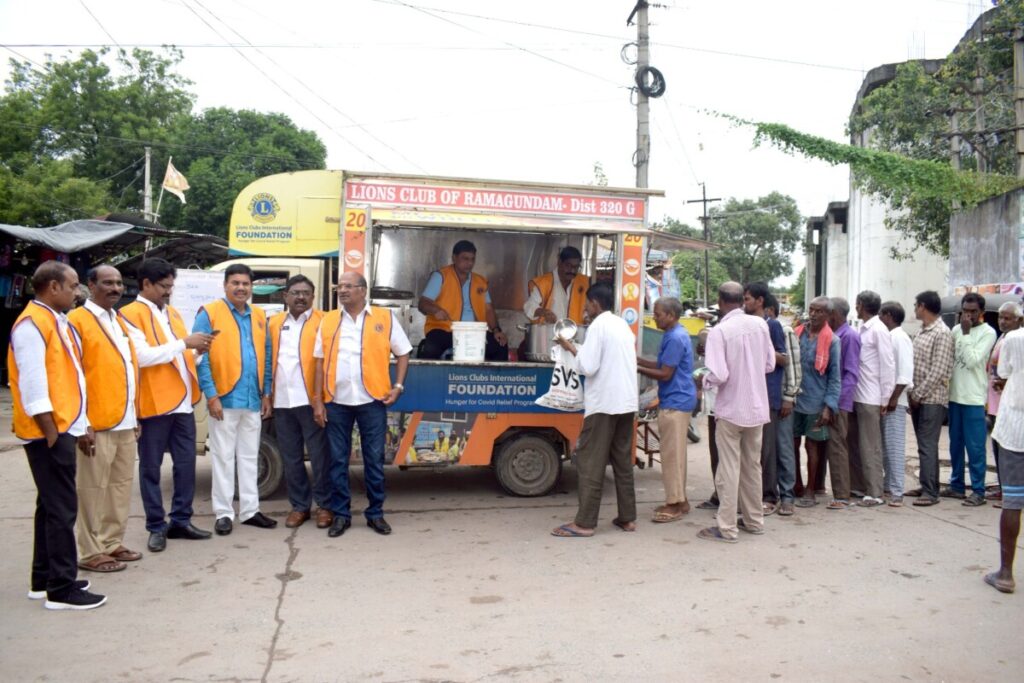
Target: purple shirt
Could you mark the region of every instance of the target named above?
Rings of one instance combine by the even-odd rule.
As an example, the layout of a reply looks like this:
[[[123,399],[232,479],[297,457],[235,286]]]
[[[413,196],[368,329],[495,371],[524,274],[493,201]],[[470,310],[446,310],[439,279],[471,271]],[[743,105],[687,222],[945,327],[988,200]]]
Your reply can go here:
[[[741,427],[755,427],[770,421],[766,374],[775,369],[775,352],[766,321],[759,317],[745,314],[741,307],[729,312],[709,333],[706,344],[705,365],[709,371],[704,377],[705,387],[717,387],[717,397],[715,403],[715,417]]]
[[[853,412],[854,395],[856,391],[859,379],[861,339],[859,334],[844,322],[842,326],[835,330],[835,334],[839,336],[841,344],[841,388],[839,402],[839,408],[844,411]]]

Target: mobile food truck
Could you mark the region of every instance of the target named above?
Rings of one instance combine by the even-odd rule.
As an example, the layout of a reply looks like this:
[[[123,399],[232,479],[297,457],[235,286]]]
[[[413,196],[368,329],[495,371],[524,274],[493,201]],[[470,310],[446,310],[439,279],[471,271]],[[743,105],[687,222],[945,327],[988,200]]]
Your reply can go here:
[[[535,403],[549,389],[554,365],[547,353],[516,356],[528,322],[522,310],[529,280],[555,268],[559,249],[572,244],[583,254],[581,272],[597,278],[598,249],[612,251],[616,268],[601,273],[616,288],[616,311],[637,334],[637,349],[643,348],[642,304],[646,249],[656,242],[676,248],[704,248],[704,242],[648,230],[649,197],[663,195],[662,191],[337,171],[307,171],[264,177],[243,190],[235,204],[230,231],[230,251],[237,258],[214,267],[218,270],[241,261],[256,272],[254,304],[277,307],[285,280],[300,272],[316,283],[320,308],[335,308],[333,286],[339,272],[358,271],[369,281],[369,303],[392,309],[414,347],[402,397],[389,410],[385,463],[400,467],[492,466],[503,490],[518,496],[538,496],[549,492],[557,483],[563,462],[571,456],[583,422],[582,413],[551,410]],[[512,350],[509,362],[425,360],[416,358],[417,343],[423,339],[424,318],[416,304],[431,273],[451,262],[452,246],[460,239],[472,240],[478,250],[474,270],[488,279],[491,301]],[[264,496],[278,487],[282,470],[271,430],[265,429],[260,461],[260,493]],[[356,438],[353,459],[360,458]]]

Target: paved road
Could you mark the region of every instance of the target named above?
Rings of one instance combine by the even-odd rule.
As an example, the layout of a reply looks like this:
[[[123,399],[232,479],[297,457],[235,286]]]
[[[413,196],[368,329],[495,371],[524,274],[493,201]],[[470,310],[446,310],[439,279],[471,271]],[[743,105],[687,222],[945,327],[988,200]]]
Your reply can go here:
[[[1019,681],[1024,670],[1024,597],[999,595],[980,580],[997,559],[997,509],[968,509],[947,501],[932,509],[892,508],[830,512],[820,506],[790,518],[769,517],[766,535],[730,546],[699,541],[694,534],[713,520],[710,513],[695,510],[682,522],[659,526],[645,521],[662,493],[657,469],[636,472],[642,518],[638,534],[625,534],[610,526],[615,501],[606,497],[599,534],[588,540],[549,537],[550,528],[571,518],[575,505],[575,474],[568,467],[556,494],[530,501],[502,496],[488,470],[389,471],[388,519],[396,529],[392,537],[381,538],[359,523],[337,540],[308,524],[295,531],[239,528],[229,537],[200,542],[170,541],[167,552],[147,556],[118,575],[89,575],[110,604],[90,613],[56,613],[26,599],[34,490],[23,456],[14,448],[0,471],[0,577],[0,681],[65,681],[472,681],[481,680],[564,681],[645,679],[847,681],[910,680]],[[705,444],[691,448],[690,494],[698,500],[711,489]],[[196,524],[211,529],[209,460],[200,461]],[[146,540],[137,489],[126,544],[143,551]],[[288,503],[280,493],[262,507],[282,522]]]

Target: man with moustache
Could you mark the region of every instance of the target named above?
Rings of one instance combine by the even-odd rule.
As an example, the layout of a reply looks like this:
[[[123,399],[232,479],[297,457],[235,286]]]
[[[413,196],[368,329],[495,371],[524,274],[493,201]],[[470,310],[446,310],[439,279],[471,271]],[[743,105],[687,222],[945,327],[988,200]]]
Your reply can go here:
[[[193,405],[200,400],[193,350],[205,353],[214,337],[206,334],[188,334],[180,314],[169,304],[176,277],[176,268],[164,259],[153,258],[144,260],[137,273],[140,290],[137,300],[121,309],[120,314],[131,324],[128,329],[140,367],[138,393],[140,434],[138,444],[139,470],[139,486],[146,517],[146,529],[150,532],[147,547],[151,552],[165,551],[167,539],[204,540],[210,538],[210,533],[191,524],[195,486],[196,433]],[[166,452],[171,454],[173,491],[169,521],[163,504],[160,480],[161,465]]]
[[[258,474],[258,454],[262,421],[271,415],[271,355],[268,351],[266,317],[263,309],[248,304],[252,292],[253,272],[246,264],[233,264],[224,270],[224,298],[203,306],[197,313],[192,331],[217,335],[208,355],[198,367],[200,385],[206,398],[210,418],[209,425],[210,454],[213,466],[212,503],[216,520],[214,530],[219,536],[232,533],[234,513],[233,502],[236,478],[239,502],[239,518],[242,524],[259,528],[274,528],[278,523],[259,511]]]
[[[142,554],[123,545],[130,504],[131,490],[139,430],[137,416],[138,361],[130,338],[129,325],[115,309],[125,289],[120,272],[112,266],[102,265],[89,270],[86,277],[90,294],[88,301],[68,314],[69,321],[80,337],[83,366],[85,370],[88,417],[95,434],[95,447],[92,455],[79,452],[77,466],[78,517],[77,534],[80,568],[103,573],[121,571],[128,566],[124,563],[142,559]]]
[[[367,525],[378,534],[387,535],[393,531],[383,515],[383,506],[386,494],[384,473],[385,435],[387,428],[387,407],[395,403],[403,392],[411,346],[403,329],[389,309],[368,305],[367,300],[367,281],[358,272],[346,272],[340,276],[337,287],[339,308],[326,314],[322,320],[313,353],[316,363],[313,411],[318,424],[326,427],[330,446],[328,507],[335,516],[328,532],[329,537],[341,536],[351,525],[351,499],[349,471],[353,427],[358,425],[366,488],[369,505],[363,512]],[[390,356],[396,356],[396,382],[392,385],[390,378]]]
[[[565,246],[559,251],[557,269],[530,280],[528,287],[529,295],[523,307],[523,312],[534,324],[554,323],[561,319],[570,318],[578,324],[584,324],[585,294],[590,285],[590,278],[579,272],[583,254],[574,246]]]
[[[34,528],[30,599],[45,599],[45,608],[55,610],[87,610],[99,607],[106,602],[106,597],[88,592],[89,582],[76,580],[76,552],[74,532],[77,504],[75,484],[76,464],[76,447],[88,456],[93,454],[94,440],[87,416],[87,396],[78,341],[64,314],[73,307],[79,282],[74,269],[56,261],[46,261],[38,267],[31,279],[35,297],[18,317],[12,329],[7,363],[12,393],[13,431],[23,443],[37,491]]]
[[[289,528],[298,527],[310,518],[312,502],[317,503],[316,522],[317,528],[328,528],[334,518],[327,505],[328,490],[325,470],[326,466],[327,447],[325,430],[314,420],[311,400],[314,395],[315,373],[314,347],[318,329],[324,312],[312,309],[315,292],[314,283],[303,275],[295,275],[286,282],[284,293],[286,310],[272,317],[267,324],[271,348],[272,398],[277,441],[282,457],[291,510],[284,525]],[[304,454],[308,450],[313,474],[312,487],[306,471]]]

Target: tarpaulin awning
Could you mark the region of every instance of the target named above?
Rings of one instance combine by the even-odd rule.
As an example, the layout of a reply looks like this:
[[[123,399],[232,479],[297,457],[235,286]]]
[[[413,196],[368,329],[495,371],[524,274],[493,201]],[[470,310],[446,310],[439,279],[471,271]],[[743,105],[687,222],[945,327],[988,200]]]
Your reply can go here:
[[[90,220],[71,221],[54,227],[44,228],[37,228],[0,224],[0,231],[20,240],[39,246],[49,248],[59,252],[72,253],[85,250],[112,241],[133,230],[133,226],[127,223]]]

